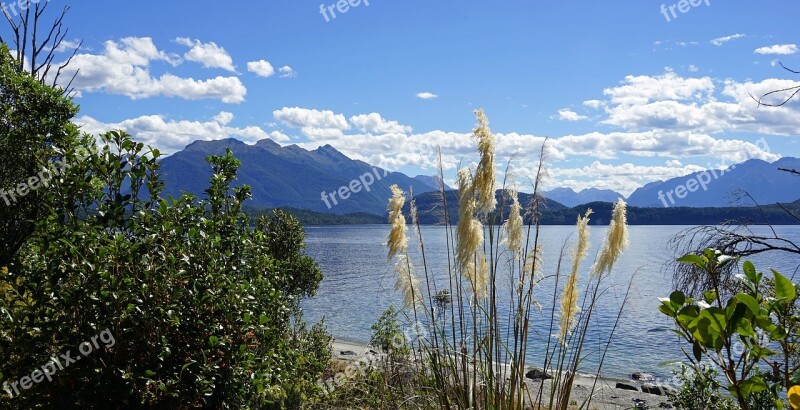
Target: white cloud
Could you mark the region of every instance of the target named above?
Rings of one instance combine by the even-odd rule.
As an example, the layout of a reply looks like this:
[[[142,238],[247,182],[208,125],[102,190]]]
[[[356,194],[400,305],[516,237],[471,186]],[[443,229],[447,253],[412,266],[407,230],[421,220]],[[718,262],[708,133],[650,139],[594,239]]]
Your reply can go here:
[[[690,72],[695,73],[699,71],[699,68],[695,65],[691,64],[693,65],[689,65],[687,69]]]
[[[174,40],[180,44],[191,48],[184,56],[188,60],[202,64],[206,68],[220,68],[232,72],[237,72],[233,64],[233,59],[225,49],[213,42],[204,43],[199,40],[194,40],[184,37],[180,37]]]
[[[158,50],[151,38],[139,38],[129,37],[117,41],[107,40],[102,54],[77,54],[61,75],[60,80],[65,83],[77,72],[75,79],[72,85],[80,95],[85,92],[104,92],[110,94],[123,95],[133,99],[139,99],[159,96],[176,97],[189,100],[216,99],[226,103],[242,103],[248,91],[237,77],[217,77],[204,80],[196,80],[192,78],[184,78],[168,73],[163,74],[156,78],[150,73],[150,67],[154,61],[163,61],[173,66],[181,63],[179,58]]]
[[[637,165],[632,163],[610,164],[594,161],[589,165],[581,167],[552,167],[548,170],[549,178],[545,181],[549,188],[568,186],[578,190],[589,188],[611,189],[624,195],[628,195],[638,188],[655,180],[665,180],[704,170],[706,167],[694,165],[690,165],[678,167],[674,166],[653,166]]]
[[[265,60],[261,60],[257,61],[247,62],[247,70],[261,77],[267,78],[273,75],[275,71],[271,63]]]
[[[738,33],[740,34],[735,34],[727,36],[716,38],[712,40],[711,39],[711,44],[715,45],[716,46],[721,46],[725,43],[736,39],[744,38],[747,36],[744,34],[742,34]]]
[[[597,109],[598,109],[604,106],[605,104],[603,101],[595,99],[591,100],[587,100],[583,102],[583,105],[590,108]]]
[[[273,112],[273,117],[278,121],[292,128],[300,128],[302,133],[306,136],[314,140],[324,140],[332,138],[336,138],[344,135],[342,131],[351,129],[344,115],[335,113],[328,110],[307,109],[298,107],[285,107]]]
[[[406,134],[412,132],[412,127],[401,125],[396,121],[389,121],[381,117],[381,115],[377,113],[371,113],[352,116],[349,122],[361,131],[372,134]]]
[[[416,94],[417,98],[425,100],[434,99],[438,97],[438,95],[430,92],[420,92]]]
[[[682,100],[699,99],[714,91],[713,81],[709,77],[697,78],[682,78],[672,71],[668,70],[662,75],[653,77],[649,76],[626,76],[621,86],[605,89],[603,93],[611,98],[610,102],[614,104],[626,105],[643,104],[653,100]]]
[[[214,120],[219,123],[223,125],[226,125],[230,123],[234,117],[233,113],[223,111],[213,117]]]
[[[209,121],[170,121],[159,115],[141,117],[114,124],[104,124],[85,116],[77,121],[86,124],[84,130],[94,133],[116,128],[126,129],[139,140],[153,145],[170,154],[196,139],[206,140],[235,137],[251,143],[267,137],[281,143],[293,142],[306,149],[313,149],[326,144],[332,145],[349,157],[389,169],[409,167],[434,172],[438,165],[438,153],[441,148],[443,167],[447,174],[453,173],[457,166],[473,163],[477,158],[474,136],[470,133],[436,130],[418,133],[396,121],[388,120],[378,113],[356,114],[349,118],[329,110],[320,110],[295,107],[286,107],[272,112],[276,122],[301,131],[298,136],[275,130],[268,133],[258,127],[231,127],[232,113],[222,111]],[[773,161],[781,157],[762,144],[728,138],[717,138],[702,132],[658,128],[641,131],[595,132],[577,135],[569,135],[548,139],[546,153],[552,178],[548,183],[552,186],[567,186],[578,189],[592,187],[613,189],[626,195],[647,182],[679,176],[712,166],[711,161],[722,161],[728,164],[754,158]],[[501,175],[506,161],[511,160],[510,167],[516,176],[534,175],[544,136],[511,132],[496,134],[496,156]],[[624,156],[646,158],[664,158],[661,162],[649,160],[650,165],[619,161]],[[736,93],[738,89],[732,88],[727,92]]]
[[[579,121],[588,119],[588,117],[580,115],[573,111],[567,108],[563,108],[558,111],[558,115],[556,118],[560,120],[573,122],[575,121]]]
[[[274,141],[280,143],[286,143],[290,141],[291,139],[289,136],[279,131],[273,131],[269,133],[269,137]]]
[[[90,116],[83,116],[76,119],[75,123],[81,126],[82,131],[94,134],[99,134],[114,129],[124,130],[132,135],[136,140],[160,149],[164,154],[171,154],[183,148],[194,141],[199,140],[209,141],[230,138],[236,138],[247,143],[253,143],[271,136],[259,127],[251,126],[240,128],[226,126],[233,117],[231,113],[221,112],[208,121],[169,120],[162,115],[147,115],[125,120],[117,123],[104,123]]]
[[[782,44],[778,45],[775,45],[764,47],[759,48],[754,51],[756,54],[767,55],[791,55],[797,53],[799,50],[797,45],[793,44]]]
[[[81,40],[62,40],[58,46],[54,51],[59,53],[66,52],[72,53],[75,50],[79,48],[83,48],[81,44]]]
[[[282,78],[292,78],[296,76],[296,73],[292,67],[288,66],[283,66],[279,68],[280,76]]]

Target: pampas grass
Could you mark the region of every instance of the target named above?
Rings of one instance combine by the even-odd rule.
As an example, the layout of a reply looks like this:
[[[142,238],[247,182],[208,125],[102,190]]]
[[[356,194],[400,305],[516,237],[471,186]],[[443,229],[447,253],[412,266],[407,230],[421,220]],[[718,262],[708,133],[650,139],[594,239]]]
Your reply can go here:
[[[421,304],[423,301],[419,285],[419,280],[413,271],[413,268],[407,254],[397,256],[397,261],[395,265],[395,270],[397,277],[395,288],[401,292],[404,298],[404,303],[406,307]]]
[[[515,259],[521,258],[521,252],[523,233],[523,219],[521,213],[521,206],[518,200],[518,195],[517,190],[513,189],[508,191],[511,198],[511,202],[508,220],[505,222],[505,227],[507,238],[505,242],[509,250]]]
[[[408,246],[408,239],[406,233],[407,230],[405,217],[403,216],[402,209],[405,203],[405,199],[404,192],[396,185],[392,185],[390,188],[393,195],[389,202],[388,208],[389,214],[389,221],[391,225],[391,230],[389,235],[387,245],[388,249],[388,259],[390,260],[397,255],[406,253]]]
[[[558,336],[562,343],[566,343],[568,334],[570,333],[576,324],[574,319],[580,308],[578,304],[578,298],[579,294],[578,285],[578,272],[581,262],[587,255],[589,244],[589,231],[588,227],[589,217],[592,213],[592,209],[588,209],[583,217],[579,217],[577,222],[578,240],[572,251],[572,268],[565,285],[560,301],[560,308],[559,331]]]
[[[402,295],[404,304],[414,309],[414,318],[429,326],[432,339],[418,339],[414,352],[420,352],[424,360],[415,362],[411,370],[388,374],[412,385],[413,391],[400,389],[400,397],[411,397],[408,408],[401,404],[396,408],[505,409],[547,408],[565,410],[569,407],[573,380],[583,357],[582,350],[593,311],[603,292],[601,282],[625,247],[627,240],[624,202],[617,204],[605,248],[592,271],[600,274],[590,275],[585,291],[579,289],[581,264],[589,250],[589,210],[577,220],[577,241],[571,249],[571,264],[565,263],[567,242],[556,255],[557,266],[553,272],[544,272],[541,264],[545,253],[540,244],[540,183],[545,172],[543,163],[546,149],[542,145],[537,173],[533,181],[533,199],[524,211],[512,180],[510,189],[503,182],[503,206],[498,209],[495,191],[495,142],[483,110],[478,110],[475,131],[480,160],[476,169],[464,168],[458,171],[458,224],[452,226],[445,189],[440,187],[447,254],[447,284],[436,281],[438,265],[428,264],[415,202],[410,203],[410,216],[419,240],[423,281],[418,280],[409,257],[406,221],[402,212],[405,202],[404,192],[394,185],[388,207],[391,230],[387,244],[389,259],[395,259],[396,287]],[[555,377],[550,383],[549,406],[544,395],[547,388],[542,380],[534,397],[531,381],[525,378],[531,335],[548,335],[547,341],[531,347],[545,353],[543,369]],[[534,292],[547,279],[555,282],[547,299],[549,313],[543,312]],[[508,303],[497,296],[508,291]],[[503,281],[502,267],[507,267],[507,282]],[[507,217],[503,214],[506,203],[509,210]],[[440,177],[443,177],[440,152]]]
[[[626,212],[626,204],[621,198],[614,206],[611,223],[609,228],[608,235],[603,248],[597,261],[592,270],[592,275],[602,275],[607,272],[610,272],[613,266],[619,257],[628,245],[628,232]]]
[[[480,161],[477,168],[474,180],[475,190],[478,197],[478,210],[483,213],[488,214],[496,208],[495,187],[496,180],[494,159],[495,151],[495,144],[494,137],[491,132],[488,125],[488,120],[481,108],[476,113],[478,124],[473,132],[478,144],[478,151],[480,155]]]
[[[388,240],[387,245],[389,249],[388,256],[389,259],[396,258],[395,269],[397,276],[396,289],[403,293],[405,306],[414,306],[421,301],[421,293],[419,289],[419,280],[414,274],[412,265],[408,256],[408,241],[406,220],[402,212],[402,209],[405,203],[405,193],[396,185],[392,185],[390,188],[393,195],[389,202],[388,210],[391,229]]]
[[[458,182],[460,195],[459,204],[459,219],[456,231],[457,231],[456,258],[462,272],[469,280],[476,295],[481,296],[486,286],[485,280],[480,280],[486,276],[482,272],[486,263],[483,255],[479,255],[478,252],[483,243],[484,237],[482,224],[476,217],[477,204],[472,176],[468,168],[462,168],[458,174]],[[476,267],[476,259],[481,265]]]

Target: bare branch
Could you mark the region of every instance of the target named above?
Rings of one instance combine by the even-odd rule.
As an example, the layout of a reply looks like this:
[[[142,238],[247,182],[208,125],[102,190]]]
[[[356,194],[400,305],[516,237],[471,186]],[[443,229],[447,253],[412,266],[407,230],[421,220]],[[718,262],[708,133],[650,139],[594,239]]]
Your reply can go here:
[[[758,103],[758,106],[777,107],[783,106],[793,99],[800,91],[800,85],[795,86],[777,90],[771,91],[762,95],[761,97],[757,99],[751,94],[749,95],[752,99]],[[774,94],[788,92],[792,90],[792,94],[781,102],[776,104],[766,103],[763,102],[764,98]],[[792,73],[796,74],[800,74],[800,72],[788,68],[780,62],[779,63],[783,69]]]
[[[788,68],[782,64],[783,63],[779,61],[780,66],[787,71],[788,71],[795,74],[800,74],[800,71],[796,71]]]

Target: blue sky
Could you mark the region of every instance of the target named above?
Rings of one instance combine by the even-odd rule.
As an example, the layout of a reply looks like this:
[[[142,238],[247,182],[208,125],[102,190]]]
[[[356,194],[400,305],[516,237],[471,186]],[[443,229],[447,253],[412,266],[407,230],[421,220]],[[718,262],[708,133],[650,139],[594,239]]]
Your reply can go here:
[[[474,144],[470,136],[476,107],[485,109],[497,138],[498,161],[514,158],[512,169],[518,180],[528,180],[543,140],[548,137],[549,186],[612,188],[626,194],[645,183],[755,158],[773,161],[783,156],[800,156],[800,102],[777,108],[758,107],[748,96],[800,83],[800,76],[783,71],[776,61],[800,69],[799,33],[795,22],[800,6],[796,1],[692,0],[694,4],[668,1],[547,2],[531,1],[361,1],[342,14],[334,1],[304,0],[217,2],[176,0],[167,2],[66,2],[51,0],[51,6],[72,5],[66,23],[70,28],[69,40],[85,42],[70,68],[81,68],[75,81],[81,112],[76,120],[92,133],[120,127],[169,154],[194,141],[234,137],[250,143],[265,138],[310,149],[328,143],[352,157],[412,175],[434,173],[436,147],[442,147],[446,175],[453,178],[457,166],[474,160]]]

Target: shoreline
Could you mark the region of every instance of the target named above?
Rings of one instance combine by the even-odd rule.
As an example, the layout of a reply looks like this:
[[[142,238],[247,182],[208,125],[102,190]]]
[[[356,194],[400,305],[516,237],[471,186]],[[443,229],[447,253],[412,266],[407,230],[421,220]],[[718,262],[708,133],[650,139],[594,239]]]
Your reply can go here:
[[[651,384],[626,378],[605,376],[596,377],[590,374],[577,373],[574,379],[570,401],[579,404],[584,402],[593,390],[591,405],[591,409],[605,410],[610,409],[650,408],[669,408],[668,397],[664,394],[653,394],[643,391],[643,389],[650,389]],[[337,360],[341,362],[357,362],[371,355],[378,354],[376,349],[372,348],[366,343],[334,337],[332,344],[332,360]],[[527,392],[530,402],[537,396],[540,388],[544,389],[545,396],[552,385],[552,380],[532,379],[526,377]],[[525,365],[526,372],[538,368],[532,365]],[[636,407],[642,404],[646,407]],[[622,384],[626,388],[620,388]]]

